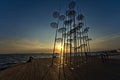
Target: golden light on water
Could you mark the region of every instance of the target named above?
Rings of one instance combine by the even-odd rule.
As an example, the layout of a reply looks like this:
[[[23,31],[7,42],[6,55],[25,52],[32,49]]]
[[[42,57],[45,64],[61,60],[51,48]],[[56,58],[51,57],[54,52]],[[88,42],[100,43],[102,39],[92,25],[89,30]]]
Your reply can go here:
[[[63,65],[63,51],[64,47],[60,44],[58,46],[57,44],[58,53],[59,51],[59,56],[60,66],[58,67],[62,67]]]

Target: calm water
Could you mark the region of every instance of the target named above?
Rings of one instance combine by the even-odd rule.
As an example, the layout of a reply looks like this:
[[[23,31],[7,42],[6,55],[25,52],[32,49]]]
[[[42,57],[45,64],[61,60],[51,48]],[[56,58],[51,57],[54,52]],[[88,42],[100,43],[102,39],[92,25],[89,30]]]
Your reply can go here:
[[[38,58],[50,58],[51,56],[51,54],[0,54],[0,71],[4,69],[13,65],[13,64],[20,63],[25,63],[29,58],[29,57],[33,56],[31,57]]]

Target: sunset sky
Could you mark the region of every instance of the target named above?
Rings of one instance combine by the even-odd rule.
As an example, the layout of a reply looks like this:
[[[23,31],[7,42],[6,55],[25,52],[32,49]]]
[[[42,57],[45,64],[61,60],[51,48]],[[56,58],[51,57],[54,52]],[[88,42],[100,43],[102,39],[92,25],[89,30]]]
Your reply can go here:
[[[63,12],[67,8],[63,8],[72,0],[0,0],[0,53],[34,53],[35,52],[40,53],[38,52],[44,53],[51,52],[53,48],[54,34],[55,30],[50,27],[50,23],[55,20],[52,16],[53,11],[55,11],[59,9],[59,5],[61,5],[61,9]],[[90,27],[90,36],[93,40],[91,42],[91,47],[92,51],[106,50],[113,49],[119,49],[120,47],[120,0],[75,0],[78,6],[82,12],[85,16],[87,25]]]

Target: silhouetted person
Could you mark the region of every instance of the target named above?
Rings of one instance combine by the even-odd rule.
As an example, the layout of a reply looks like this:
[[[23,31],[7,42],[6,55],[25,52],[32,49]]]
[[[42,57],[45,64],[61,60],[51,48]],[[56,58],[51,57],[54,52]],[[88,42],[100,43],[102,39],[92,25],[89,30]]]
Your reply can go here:
[[[28,62],[32,62],[33,57],[29,57],[29,61],[28,59],[27,64]]]
[[[101,53],[100,55],[101,57],[102,62],[104,62],[105,55]]]
[[[108,52],[105,52],[105,61],[108,61],[109,59],[109,57]]]
[[[85,52],[86,62],[88,58],[87,52]]]

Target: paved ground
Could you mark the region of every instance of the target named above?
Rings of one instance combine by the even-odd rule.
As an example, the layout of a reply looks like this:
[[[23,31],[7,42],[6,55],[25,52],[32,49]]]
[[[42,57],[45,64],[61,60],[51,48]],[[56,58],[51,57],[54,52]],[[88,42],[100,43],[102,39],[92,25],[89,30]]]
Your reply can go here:
[[[87,62],[85,62],[78,65],[80,66],[76,65],[72,66],[67,65],[61,66],[58,65],[59,61],[59,58],[56,58],[53,66],[50,66],[51,59],[33,59],[32,62],[20,64],[17,64],[0,72],[0,80],[120,80],[120,62],[117,60],[109,60],[108,62],[102,63],[102,61],[97,59],[96,59],[92,62],[85,63]]]

